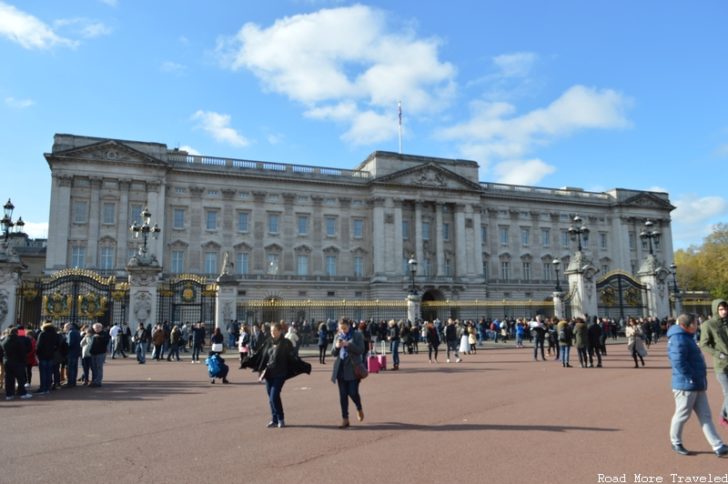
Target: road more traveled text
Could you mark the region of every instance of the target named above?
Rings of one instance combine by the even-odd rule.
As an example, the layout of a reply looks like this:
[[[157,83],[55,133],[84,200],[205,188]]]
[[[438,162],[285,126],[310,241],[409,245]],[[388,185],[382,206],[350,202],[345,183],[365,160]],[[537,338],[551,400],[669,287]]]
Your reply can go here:
[[[626,473],[616,475],[612,475],[599,473],[597,476],[597,483],[676,483],[680,484],[695,483],[724,483],[728,484],[728,473],[720,474],[714,474],[710,473],[700,475],[672,473],[665,475],[655,475],[638,473],[634,473],[630,475]]]

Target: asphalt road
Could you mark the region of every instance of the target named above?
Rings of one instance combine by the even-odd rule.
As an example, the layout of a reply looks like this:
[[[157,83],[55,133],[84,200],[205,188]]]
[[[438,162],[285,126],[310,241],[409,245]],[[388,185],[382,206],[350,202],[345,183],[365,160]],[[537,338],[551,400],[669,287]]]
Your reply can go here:
[[[428,364],[426,353],[402,356],[401,370],[374,374],[360,384],[366,420],[341,431],[337,387],[330,382],[330,361],[324,366],[309,356],[314,372],[287,381],[282,392],[288,428],[266,429],[269,413],[264,387],[249,370],[238,370],[234,355],[229,355],[231,385],[209,384],[204,363],[152,361],[140,366],[133,360],[107,360],[104,387],[66,389],[27,401],[0,401],[0,483],[183,483],[192,482],[239,483],[323,483],[358,482],[411,483],[470,482],[524,483],[685,482],[681,477],[728,478],[728,459],[717,459],[703,437],[695,416],[686,425],[683,444],[696,454],[684,457],[671,452],[668,435],[670,419],[674,409],[664,341],[651,347],[646,368],[635,369],[624,344],[611,345],[602,369],[563,368],[557,361],[534,362],[531,349],[491,345],[459,363],[446,364],[442,352],[439,364]],[[721,402],[720,389],[711,372],[709,399],[715,415]],[[725,427],[718,430],[728,440]],[[577,358],[572,348],[572,365]]]

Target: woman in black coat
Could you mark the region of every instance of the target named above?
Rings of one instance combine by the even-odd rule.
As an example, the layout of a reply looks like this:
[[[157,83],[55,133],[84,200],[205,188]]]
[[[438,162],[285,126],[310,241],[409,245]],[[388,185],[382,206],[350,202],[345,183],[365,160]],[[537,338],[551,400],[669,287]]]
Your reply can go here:
[[[354,366],[362,364],[362,355],[365,351],[364,340],[361,332],[355,330],[353,325],[343,318],[339,323],[337,336],[335,336],[332,354],[336,359],[334,363],[332,374],[332,382],[338,383],[342,419],[342,423],[339,428],[349,428],[348,402],[350,397],[356,407],[358,420],[362,421],[364,417],[359,390],[359,381],[354,371]]]

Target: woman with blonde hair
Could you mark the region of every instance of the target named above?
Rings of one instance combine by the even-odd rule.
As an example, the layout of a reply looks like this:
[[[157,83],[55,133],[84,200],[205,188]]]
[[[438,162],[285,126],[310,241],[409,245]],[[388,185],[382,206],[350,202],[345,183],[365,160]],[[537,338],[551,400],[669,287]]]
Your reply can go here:
[[[631,354],[634,360],[635,368],[639,368],[638,361],[638,356],[643,368],[645,365],[644,356],[647,356],[647,351],[644,342],[644,334],[641,326],[633,317],[629,317],[626,329],[625,327],[625,335],[627,339],[627,347]]]

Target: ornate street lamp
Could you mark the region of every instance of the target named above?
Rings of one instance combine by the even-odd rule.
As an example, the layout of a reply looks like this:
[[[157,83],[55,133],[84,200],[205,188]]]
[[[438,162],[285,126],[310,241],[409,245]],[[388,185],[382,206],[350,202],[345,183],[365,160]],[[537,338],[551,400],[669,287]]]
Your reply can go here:
[[[562,290],[561,285],[560,287],[559,272],[560,260],[555,258],[552,262],[555,271],[556,283],[555,291],[557,292],[561,292]]]
[[[22,233],[25,223],[20,216],[17,221],[13,221],[12,217],[15,206],[14,206],[9,198],[7,202],[3,207],[4,209],[4,215],[0,223],[2,227],[4,239],[4,245],[7,246],[9,236],[14,226],[15,228],[15,233]]]
[[[143,222],[140,226],[136,221],[130,227],[130,231],[134,234],[134,238],[138,238],[141,235],[143,239],[143,244],[140,250],[140,255],[145,255],[147,251],[147,242],[150,232],[156,240],[161,230],[157,224],[151,225],[151,212],[145,207],[141,214]]]
[[[673,262],[670,266],[670,270],[673,276],[673,293],[676,300],[679,295],[679,289],[677,283],[677,265]]]
[[[649,249],[649,254],[654,256],[653,245],[655,250],[659,247],[659,243],[661,236],[661,232],[657,229],[653,229],[654,225],[653,221],[647,220],[644,225],[644,229],[642,231],[639,235],[643,242],[647,242]]]
[[[580,218],[578,215],[573,218],[573,224],[569,227],[568,232],[572,241],[577,241],[578,252],[582,252],[582,240],[585,246],[588,242],[590,229],[583,225],[581,217]]]
[[[413,253],[408,261],[409,270],[411,276],[411,280],[410,295],[418,295],[415,287],[415,277],[417,270],[418,262],[414,257]]]

